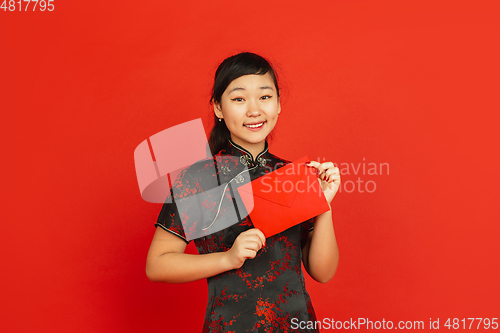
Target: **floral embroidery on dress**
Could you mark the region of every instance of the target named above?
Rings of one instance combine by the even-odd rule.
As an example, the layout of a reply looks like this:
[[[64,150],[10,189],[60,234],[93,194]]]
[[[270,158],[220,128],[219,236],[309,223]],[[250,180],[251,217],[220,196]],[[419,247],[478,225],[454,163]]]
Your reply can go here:
[[[224,165],[221,165],[220,168],[222,172],[224,175],[228,175],[231,171],[231,170],[228,166]]]
[[[242,183],[246,180],[245,179],[240,173],[235,179],[236,182],[238,183]]]

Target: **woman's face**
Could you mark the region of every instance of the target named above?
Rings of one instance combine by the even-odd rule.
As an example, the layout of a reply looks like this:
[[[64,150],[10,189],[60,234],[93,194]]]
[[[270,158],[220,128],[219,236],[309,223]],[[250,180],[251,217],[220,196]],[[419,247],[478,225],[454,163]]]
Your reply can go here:
[[[269,72],[264,75],[244,75],[232,81],[225,90],[221,98],[221,103],[214,103],[214,110],[217,117],[223,118],[231,134],[231,139],[237,144],[251,151],[257,148],[263,149],[264,141],[276,124],[281,108],[278,98],[275,84]]]

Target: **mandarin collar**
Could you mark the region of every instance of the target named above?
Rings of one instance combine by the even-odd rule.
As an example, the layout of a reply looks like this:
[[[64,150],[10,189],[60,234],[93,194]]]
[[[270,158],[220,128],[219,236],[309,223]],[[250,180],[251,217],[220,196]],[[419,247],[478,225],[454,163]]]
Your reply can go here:
[[[268,143],[265,139],[265,146],[263,150],[258,154],[254,161],[252,154],[247,150],[234,142],[233,140],[229,139],[228,146],[228,152],[233,156],[239,157],[240,162],[248,167],[252,167],[257,166],[264,167],[267,161],[266,160],[265,155],[268,151]]]

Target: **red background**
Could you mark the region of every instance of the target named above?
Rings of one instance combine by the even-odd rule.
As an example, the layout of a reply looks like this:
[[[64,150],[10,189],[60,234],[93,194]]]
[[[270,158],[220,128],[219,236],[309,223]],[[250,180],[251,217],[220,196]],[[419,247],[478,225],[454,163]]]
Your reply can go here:
[[[148,137],[171,126],[201,117],[207,130],[211,125],[208,101],[215,68],[225,57],[241,51],[252,51],[267,57],[277,65],[283,89],[282,111],[270,149],[274,154],[292,160],[305,155],[339,163],[389,163],[389,175],[343,174],[342,183],[374,180],[376,192],[342,191],[333,201],[334,224],[340,249],[340,266],[334,279],[324,286],[307,277],[307,285],[319,319],[347,320],[360,317],[398,321],[440,319],[442,328],[446,318],[500,318],[500,261],[498,195],[499,30],[497,1],[464,2],[448,1],[369,1],[271,2],[69,1],[55,1],[55,12],[0,12],[3,175],[1,241],[2,264],[0,310],[0,330],[20,332],[134,332],[138,331],[201,332],[207,298],[206,281],[175,285],[149,282],[145,274],[145,260],[161,205],[142,201],[135,176],[133,150]]]

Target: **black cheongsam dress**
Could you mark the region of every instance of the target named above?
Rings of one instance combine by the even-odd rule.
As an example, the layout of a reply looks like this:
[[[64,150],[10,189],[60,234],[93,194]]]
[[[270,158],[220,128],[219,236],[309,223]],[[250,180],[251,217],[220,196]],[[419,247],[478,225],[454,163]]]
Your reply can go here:
[[[241,268],[232,270],[207,278],[208,288],[208,299],[203,332],[320,332],[316,330],[298,329],[298,322],[316,321],[316,316],[306,287],[301,265],[302,249],[313,226],[313,220],[311,219],[266,239],[266,245],[259,251],[254,259],[247,259]],[[219,184],[232,180],[244,166],[252,181],[289,163],[289,161],[279,158],[268,151],[268,143],[265,141],[265,148],[254,160],[249,152],[229,139],[226,147],[213,157],[228,157],[224,165],[218,165],[215,172],[208,175],[206,171],[215,164],[213,160],[202,161],[182,171],[173,184],[173,203],[164,203],[155,226],[160,227],[188,242],[186,234],[190,229],[183,224],[193,218],[191,213],[179,208],[175,201],[206,189],[216,179]],[[226,251],[230,249],[238,234],[254,227],[249,216],[242,218],[238,215],[237,220],[231,226],[203,237],[194,239],[199,254],[203,254]],[[213,203],[200,203],[201,209],[206,205],[213,207]]]

